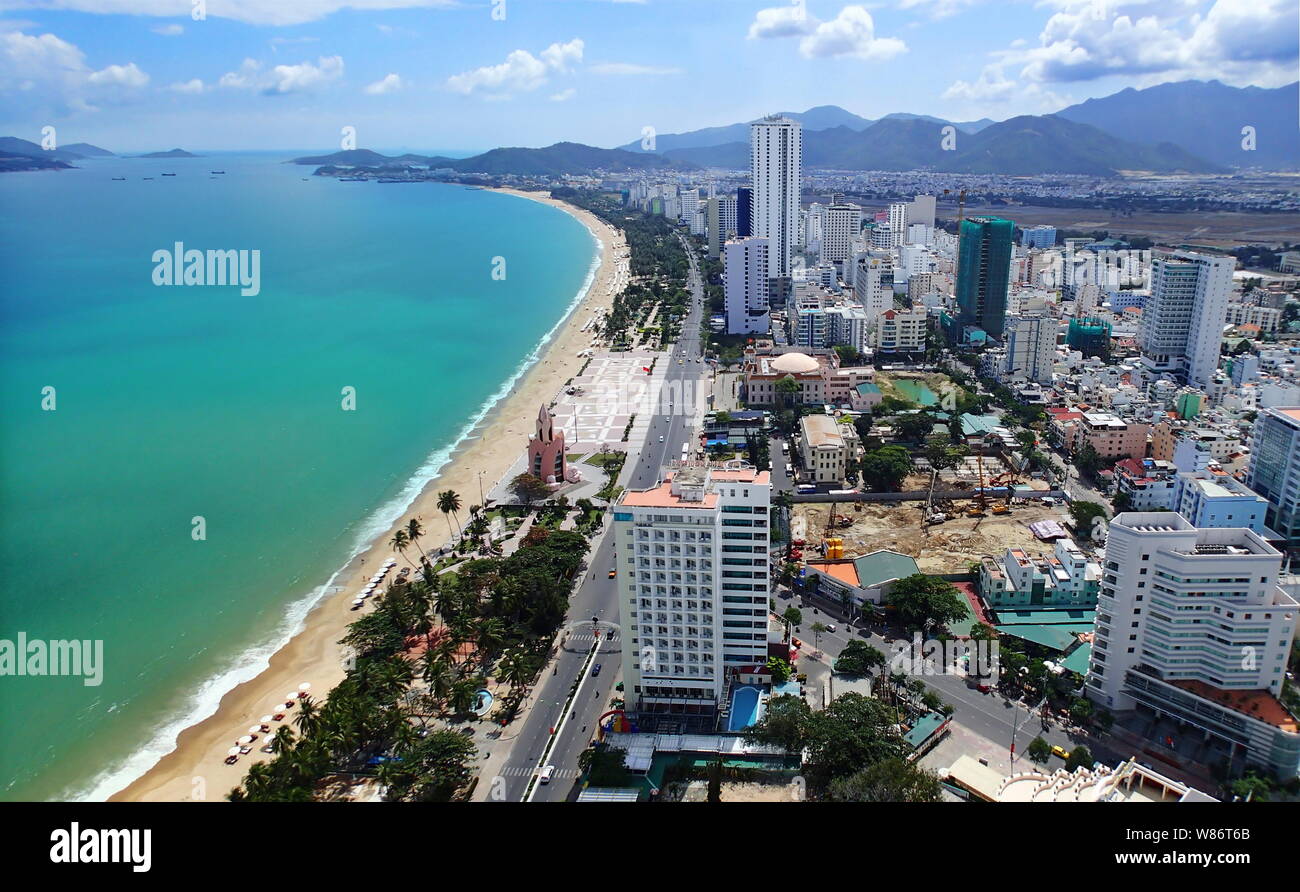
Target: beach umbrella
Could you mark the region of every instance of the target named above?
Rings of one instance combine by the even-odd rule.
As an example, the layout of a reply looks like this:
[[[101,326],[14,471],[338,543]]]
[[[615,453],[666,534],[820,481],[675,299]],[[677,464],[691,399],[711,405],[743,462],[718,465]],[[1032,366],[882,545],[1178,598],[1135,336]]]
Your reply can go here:
[[[240,737],[236,742],[241,745],[245,745],[252,742],[253,738],[247,735]]]
[[[261,728],[258,726],[253,726],[248,729],[248,734],[253,735],[261,733]]]
[[[232,747],[228,752],[228,756],[236,756],[240,754],[239,747]]]
[[[263,724],[267,724],[274,720],[271,715],[266,715],[261,718],[260,721]]]
[[[311,688],[311,682],[304,682],[299,685],[299,691],[305,692]]]
[[[293,701],[297,698],[297,693],[291,692],[285,695],[286,705],[292,706]]]

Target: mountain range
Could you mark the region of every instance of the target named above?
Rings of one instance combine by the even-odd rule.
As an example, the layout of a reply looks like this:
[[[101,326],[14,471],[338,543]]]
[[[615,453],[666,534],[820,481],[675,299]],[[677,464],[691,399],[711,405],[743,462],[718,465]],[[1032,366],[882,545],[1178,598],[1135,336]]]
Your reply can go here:
[[[1140,90],[1129,88],[1109,96],[1085,101],[1057,112],[1058,116],[1096,127],[1109,134],[1140,143],[1169,142],[1183,147],[1203,158],[1224,166],[1296,169],[1300,164],[1300,83],[1269,89],[1250,86],[1236,89],[1216,81],[1186,81],[1159,85]],[[1243,127],[1255,128],[1255,150],[1243,150]]]
[[[893,120],[924,120],[945,125],[951,122],[928,116],[903,113],[889,114],[878,120],[863,118],[838,106],[829,105],[815,107],[803,112],[782,112],[778,115],[798,121],[806,132],[845,128],[855,131],[863,131],[880,121]],[[665,153],[679,149],[712,147],[734,143],[748,143],[750,136],[749,121],[682,133],[656,135],[654,152]],[[985,117],[977,121],[954,123],[958,130],[968,133],[975,133],[995,122]],[[646,152],[640,140],[618,147],[632,152]]]
[[[0,155],[26,157],[36,159],[56,160],[64,162],[80,160],[85,158],[113,156],[111,152],[87,143],[77,143],[66,145],[56,149],[47,150],[35,142],[15,137],[0,137]]]
[[[669,169],[686,170],[697,169],[695,163],[654,154],[636,153],[620,149],[604,149],[571,142],[562,142],[542,148],[499,148],[468,158],[455,158],[409,154],[397,156],[386,156],[370,150],[346,150],[325,155],[301,157],[292,160],[298,164],[380,167],[415,165],[452,170],[463,173],[480,173],[490,175],[557,176],[568,174],[583,174],[597,169],[615,171]]]
[[[834,106],[820,106],[801,113],[784,113],[803,124],[804,167],[849,170],[932,168],[941,171],[1017,175],[1064,173],[1106,175],[1128,170],[1210,173],[1233,167],[1300,168],[1300,120],[1296,119],[1300,83],[1274,89],[1229,87],[1217,81],[1183,81],[1139,90],[1131,89],[1071,106],[1053,115],[1020,116],[996,123],[988,119],[955,123],[931,116],[895,113],[873,121]],[[739,123],[655,137],[655,153],[705,166],[745,169],[749,164],[749,123]],[[943,126],[955,127],[955,148],[946,152],[939,143]],[[1242,150],[1243,126],[1255,127],[1256,150]],[[641,151],[640,142],[621,147],[629,151]]]
[[[1179,171],[1206,173],[1226,170],[1172,144],[1143,145],[1112,136],[1095,127],[1051,115],[1017,117],[988,126],[973,134],[957,132],[949,150],[942,131],[946,124],[921,117],[884,119],[859,132],[842,126],[803,134],[803,161],[805,168],[853,171],[929,169],[946,172],[1013,175],[1076,174],[1107,176],[1130,169],[1164,173]],[[743,169],[750,164],[748,142],[664,151],[666,157],[710,167]]]

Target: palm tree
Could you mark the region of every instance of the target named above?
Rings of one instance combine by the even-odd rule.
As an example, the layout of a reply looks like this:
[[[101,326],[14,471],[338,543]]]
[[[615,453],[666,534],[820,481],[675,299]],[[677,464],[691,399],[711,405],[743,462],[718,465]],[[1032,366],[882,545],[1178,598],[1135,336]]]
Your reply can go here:
[[[299,713],[294,719],[294,723],[298,728],[299,732],[304,738],[310,736],[320,725],[315,702],[308,696],[299,700]]]
[[[477,644],[485,660],[504,642],[506,634],[505,624],[498,618],[488,618],[479,623],[477,631]]]
[[[294,741],[294,733],[292,728],[287,725],[282,725],[271,738],[268,744],[274,754],[279,755],[292,749]]]
[[[400,527],[390,541],[389,543],[414,569],[415,565],[405,554],[405,550],[410,543],[410,539],[406,530]]]
[[[496,678],[509,684],[512,690],[527,684],[533,673],[532,660],[527,653],[520,648],[514,648],[505,654],[496,669]]]
[[[451,523],[449,515],[455,515],[461,506],[461,501],[459,495],[453,490],[447,490],[439,493],[437,501],[437,507],[448,519],[449,532],[451,532]],[[459,521],[457,516],[457,529],[459,530]]]
[[[417,518],[411,518],[408,522],[406,531],[408,539],[411,543],[415,544],[420,553],[422,558],[427,557],[418,541],[422,536],[424,532],[422,525]]]
[[[481,687],[479,680],[472,678],[460,678],[453,683],[449,695],[449,704],[456,714],[463,714],[471,711],[477,698],[477,694]]]

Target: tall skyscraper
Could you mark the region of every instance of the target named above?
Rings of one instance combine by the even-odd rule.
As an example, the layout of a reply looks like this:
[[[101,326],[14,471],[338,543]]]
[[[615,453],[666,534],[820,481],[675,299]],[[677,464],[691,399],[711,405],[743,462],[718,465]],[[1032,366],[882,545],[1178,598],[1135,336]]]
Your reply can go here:
[[[1251,439],[1251,452],[1247,483],[1252,490],[1268,501],[1266,520],[1268,527],[1285,537],[1289,549],[1300,549],[1300,407],[1278,407],[1265,409],[1257,415]]]
[[[775,278],[788,278],[791,274],[792,252],[797,240],[802,164],[801,124],[780,116],[771,116],[751,124],[751,171],[754,203],[752,229],[753,235],[769,239],[771,244],[771,275]]]
[[[1217,368],[1235,261],[1232,257],[1218,257],[1187,251],[1178,251],[1168,256],[1153,260],[1151,268],[1151,294],[1143,311],[1141,342],[1142,364],[1153,373],[1168,373],[1200,385],[1208,384]]]
[[[769,635],[769,517],[771,489],[769,472],[692,466],[675,469],[657,487],[624,492],[614,509],[612,530],[619,559],[619,592],[626,708],[649,731],[661,717],[686,730],[712,731],[725,708],[725,695],[736,672],[766,665]]]
[[[1000,339],[1004,332],[1014,225],[1012,221],[994,217],[976,217],[963,220],[960,229],[960,241],[955,290],[958,309],[957,325],[960,330],[970,326],[979,328],[989,337]]]
[[[752,187],[738,187],[736,197],[737,219],[736,233],[739,238],[752,236],[753,194]]]
[[[1122,512],[1109,524],[1090,666],[1085,687],[1088,697],[1113,711],[1135,710],[1157,721],[1165,743],[1187,757],[1205,763],[1253,764],[1281,776],[1293,779],[1300,768],[1300,737],[1296,719],[1278,699],[1300,608],[1281,575],[1282,555],[1252,530],[1241,528],[1198,529],[1179,514],[1167,512]]]
[[[750,237],[745,239],[729,240],[723,248],[723,281],[727,334],[766,334],[770,328],[769,305],[770,282],[769,261],[769,239]]]

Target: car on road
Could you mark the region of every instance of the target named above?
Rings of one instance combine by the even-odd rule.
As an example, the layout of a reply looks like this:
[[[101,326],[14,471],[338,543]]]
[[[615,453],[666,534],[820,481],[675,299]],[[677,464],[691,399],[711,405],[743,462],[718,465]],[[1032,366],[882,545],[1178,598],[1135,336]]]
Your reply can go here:
[[[659,436],[659,442],[663,443],[665,439],[663,435]]]
[[[617,573],[616,568],[612,568],[609,570],[608,577],[612,579],[616,577]]]
[[[595,677],[599,675],[601,670],[601,663],[597,663],[593,665],[591,673],[592,676]]]
[[[1052,745],[1051,750],[1052,754],[1064,759],[1068,759],[1069,755],[1068,751],[1063,747],[1059,745]]]
[[[833,633],[837,631],[837,626],[834,624],[826,624],[826,631]]]
[[[554,765],[547,765],[540,771],[539,780],[541,784],[549,784],[555,770]]]

